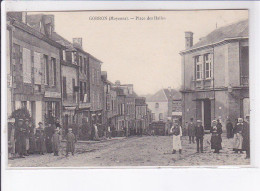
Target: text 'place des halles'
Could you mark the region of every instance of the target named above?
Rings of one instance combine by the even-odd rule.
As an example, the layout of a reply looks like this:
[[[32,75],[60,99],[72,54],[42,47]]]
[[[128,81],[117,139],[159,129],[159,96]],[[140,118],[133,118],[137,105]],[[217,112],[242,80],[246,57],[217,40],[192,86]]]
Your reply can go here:
[[[249,59],[249,29],[248,18],[233,20],[215,28],[196,39],[196,33],[191,29],[181,31],[182,37],[182,46],[176,55],[180,60],[180,88],[175,88],[165,86],[151,94],[139,94],[135,83],[123,83],[124,80],[117,79],[113,81],[109,71],[105,71],[102,67],[106,60],[101,59],[83,48],[84,38],[77,36],[71,39],[65,39],[56,28],[57,22],[55,14],[47,13],[7,12],[6,41],[7,95],[8,161],[8,167],[90,167],[123,166],[209,166],[232,165],[250,165],[250,134]],[[165,22],[170,17],[163,15],[163,20],[144,22]],[[161,76],[153,76],[154,82]],[[121,22],[131,22],[129,21],[117,21],[119,27]],[[100,38],[96,35],[88,38]],[[128,71],[120,71],[126,75]],[[142,15],[136,17],[148,17]]]

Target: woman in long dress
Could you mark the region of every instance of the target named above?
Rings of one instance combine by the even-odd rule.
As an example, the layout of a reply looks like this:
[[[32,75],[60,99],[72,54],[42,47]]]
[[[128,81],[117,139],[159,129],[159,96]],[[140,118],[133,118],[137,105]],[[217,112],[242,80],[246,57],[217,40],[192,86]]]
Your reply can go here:
[[[172,154],[175,154],[177,150],[178,150],[181,155],[182,149],[181,141],[182,131],[181,126],[180,126],[178,121],[175,121],[175,122],[172,127],[170,131],[170,132],[173,136],[173,149]]]
[[[217,121],[215,120],[212,121],[211,136],[211,149],[214,149],[215,150],[214,153],[219,153],[219,152],[222,148],[222,144],[221,146],[222,140],[221,136],[222,132],[222,128],[221,126],[217,126]]]

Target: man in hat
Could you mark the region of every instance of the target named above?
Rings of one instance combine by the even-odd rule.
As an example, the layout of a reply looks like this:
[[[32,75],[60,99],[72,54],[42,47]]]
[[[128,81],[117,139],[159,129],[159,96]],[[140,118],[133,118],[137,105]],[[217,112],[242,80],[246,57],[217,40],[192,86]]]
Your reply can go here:
[[[54,156],[58,156],[59,154],[60,141],[60,137],[58,133],[59,133],[59,128],[58,130],[56,127],[55,132],[52,137],[52,146],[54,154]]]
[[[232,149],[236,152],[235,153],[241,152],[239,153],[243,153],[242,148],[242,143],[243,139],[242,134],[243,126],[244,128],[243,120],[242,118],[238,118],[238,122],[235,127],[234,130],[234,149]]]
[[[72,132],[72,128],[70,128],[69,127],[68,132],[66,136],[66,142],[67,140],[66,145],[66,156],[68,156],[69,152],[71,152],[73,156],[74,154],[75,148],[75,144],[76,140],[75,136]]]
[[[26,153],[26,129],[24,127],[23,121],[25,121],[21,118],[19,118],[16,124],[16,132],[15,136],[16,142],[16,146],[15,146],[20,158],[25,158],[24,156]]]
[[[203,153],[203,143],[204,131],[204,127],[202,126],[202,122],[201,120],[197,120],[197,122],[195,130],[195,134],[197,145],[197,152],[198,154],[200,149],[201,153]]]
[[[189,142],[191,145],[191,140],[194,144],[195,142],[194,143],[195,129],[195,125],[193,121],[193,118],[190,118],[190,123],[188,125],[188,130]]]
[[[44,132],[43,123],[41,122],[38,123],[39,127],[36,130],[35,136],[36,144],[36,150],[39,154],[44,155],[45,149],[45,139]]]
[[[247,115],[243,126],[242,133],[243,140],[242,144],[242,148],[245,152],[246,150],[246,159],[249,159],[250,157],[250,117],[251,116]]]

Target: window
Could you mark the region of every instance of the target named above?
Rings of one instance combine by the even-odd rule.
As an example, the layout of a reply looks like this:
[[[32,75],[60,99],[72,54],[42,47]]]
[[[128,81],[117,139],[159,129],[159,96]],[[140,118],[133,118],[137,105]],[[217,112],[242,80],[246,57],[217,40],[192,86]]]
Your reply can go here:
[[[152,113],[152,120],[155,120],[155,113]]]
[[[207,79],[211,78],[212,74],[211,58],[211,55],[209,54],[205,54],[204,56],[205,70],[205,78]]]
[[[63,83],[63,88],[62,86],[63,92],[63,98],[67,99],[65,98],[67,98],[67,94],[66,81],[66,77],[63,77],[63,81],[62,79]]]
[[[159,116],[159,120],[163,120],[163,113],[160,113]]]
[[[22,54],[23,58],[23,82],[26,83],[30,83],[32,82],[31,75],[31,66],[32,68],[31,63],[32,63],[31,60],[32,62],[31,58],[32,60],[31,55],[31,51],[29,49],[23,48],[23,56]]]
[[[74,90],[75,84],[75,79],[72,78],[72,85],[73,97],[73,101],[77,100],[76,99],[76,95]]]
[[[80,82],[80,101],[83,101],[83,82]]]
[[[45,85],[49,85],[49,69],[48,60],[48,56],[46,55],[44,55],[44,61],[45,75]]]
[[[63,60],[66,61],[66,51],[64,49],[62,52]]]
[[[37,52],[34,52],[34,83],[38,85],[42,84],[41,83],[42,74],[41,70],[42,72],[41,65],[41,54]]]
[[[83,67],[82,62],[82,56],[79,56],[80,71],[82,72]]]
[[[159,108],[159,103],[156,103],[155,106],[155,108]]]
[[[21,104],[22,108],[27,108],[27,101],[21,101]]]
[[[87,60],[88,59],[84,58],[84,73],[87,74]]]
[[[201,56],[196,56],[195,59],[196,75],[196,79],[198,80],[202,79],[203,75],[202,77],[203,70],[202,67],[203,65],[201,61]]]
[[[74,52],[71,52],[72,59],[72,63],[76,62],[75,61],[75,57]]]
[[[52,72],[52,85],[55,86],[56,86],[57,81],[56,74],[56,59],[55,58],[51,58],[51,62]]]

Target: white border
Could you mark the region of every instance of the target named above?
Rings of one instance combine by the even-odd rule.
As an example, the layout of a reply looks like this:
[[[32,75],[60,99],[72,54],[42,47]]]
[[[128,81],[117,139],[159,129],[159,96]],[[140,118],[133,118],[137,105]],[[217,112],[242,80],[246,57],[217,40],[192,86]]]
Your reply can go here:
[[[198,168],[152,169],[68,169],[57,169],[53,170],[49,169],[33,170],[6,170],[5,166],[6,162],[6,157],[2,157],[1,165],[2,169],[3,185],[3,190],[19,190],[23,189],[30,190],[77,190],[81,189],[98,190],[111,189],[115,190],[116,186],[121,190],[161,190],[184,189],[193,190],[197,185],[199,190],[246,190],[260,190],[258,176],[260,175],[259,166],[259,146],[260,126],[259,109],[259,99],[257,99],[260,76],[257,72],[260,71],[259,60],[260,41],[259,37],[260,31],[259,19],[260,11],[260,2],[160,2],[81,2],[74,1],[70,2],[45,2],[33,1],[21,2],[10,1],[8,2],[2,2],[2,42],[5,42],[5,28],[6,24],[5,15],[5,11],[44,11],[87,10],[149,10],[196,9],[249,9],[250,33],[250,87],[251,109],[251,122],[255,127],[251,129],[252,151],[252,157],[251,161],[252,165],[259,168],[245,168],[241,169],[228,167],[210,168]],[[4,64],[1,64],[1,88],[1,107],[1,119],[2,153],[6,153],[6,109],[5,105],[6,95],[6,69]],[[2,63],[5,63],[5,43],[2,43]]]

